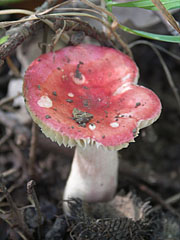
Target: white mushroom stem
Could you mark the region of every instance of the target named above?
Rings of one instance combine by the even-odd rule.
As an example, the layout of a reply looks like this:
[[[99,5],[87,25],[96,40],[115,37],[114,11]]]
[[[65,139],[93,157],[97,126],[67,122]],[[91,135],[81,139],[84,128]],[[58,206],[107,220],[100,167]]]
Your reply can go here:
[[[92,202],[107,201],[112,199],[116,191],[117,186],[118,164],[118,156],[117,151],[109,151],[102,148],[98,148],[95,146],[88,146],[84,148],[77,146],[75,152],[70,174],[65,188],[64,196],[64,200],[72,198],[79,198],[83,200],[88,202]],[[65,206],[65,212],[67,212],[67,206]]]

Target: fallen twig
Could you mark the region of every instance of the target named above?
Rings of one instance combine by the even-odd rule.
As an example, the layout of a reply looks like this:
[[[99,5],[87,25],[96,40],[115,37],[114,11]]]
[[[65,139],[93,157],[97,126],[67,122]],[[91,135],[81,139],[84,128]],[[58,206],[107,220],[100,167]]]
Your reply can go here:
[[[40,227],[42,224],[42,220],[43,220],[40,208],[40,205],[35,191],[34,187],[36,184],[34,180],[30,180],[27,184],[27,192],[29,201],[34,205],[37,212],[38,220],[38,235],[39,239],[41,239],[40,228]]]
[[[13,62],[9,56],[6,58],[7,65],[8,65],[10,69],[17,78],[22,78],[22,77],[18,69]]]
[[[10,29],[9,33],[8,31],[7,30],[7,35],[9,34],[9,38],[8,39],[5,43],[0,45],[0,56],[1,64],[3,63],[2,60],[3,60],[8,56],[22,43],[30,36],[36,31],[42,27],[40,26],[42,26],[40,21],[33,21],[31,22],[27,22],[22,24],[17,27]],[[41,11],[43,11],[55,5],[60,0],[47,0],[37,9],[36,13],[38,13]],[[12,31],[13,29],[14,31],[14,32]]]
[[[0,107],[3,105],[13,101],[13,100],[22,95],[22,93],[18,93],[16,96],[10,97],[6,97],[1,99],[0,102]]]
[[[22,216],[17,207],[11,196],[3,182],[2,178],[0,176],[0,190],[5,196],[9,204],[9,206],[12,212],[14,221],[22,231],[25,236],[30,240],[32,239],[32,236],[29,230],[24,221]]]
[[[0,210],[0,218],[4,221],[13,229],[14,229],[17,234],[24,240],[28,240],[28,238],[23,234],[25,233],[22,233],[19,229],[15,229],[12,223],[7,219],[3,217],[5,214],[6,216],[6,212],[1,209]],[[2,217],[1,215],[2,214]]]
[[[10,128],[6,128],[6,133],[0,140],[0,146],[1,146],[10,138],[12,134],[12,130]]]
[[[173,204],[179,201],[180,201],[180,193],[178,193],[174,195],[165,200],[166,204]],[[162,206],[160,205],[158,205],[154,207],[149,211],[152,212],[159,210]]]
[[[33,122],[32,121],[31,137],[30,149],[29,154],[28,168],[29,174],[31,177],[35,177],[36,173],[35,175],[35,166],[36,154],[37,138],[37,132],[38,128],[36,124]]]
[[[137,185],[139,189],[147,194],[151,197],[163,207],[173,214],[174,215],[178,217],[179,218],[180,218],[180,214],[171,206],[167,202],[163,200],[159,193],[157,193],[151,189],[147,186],[143,184],[139,184]]]
[[[4,178],[10,176],[10,175],[15,173],[19,170],[16,168],[10,168],[12,169],[8,169],[8,170],[1,173],[1,177]]]

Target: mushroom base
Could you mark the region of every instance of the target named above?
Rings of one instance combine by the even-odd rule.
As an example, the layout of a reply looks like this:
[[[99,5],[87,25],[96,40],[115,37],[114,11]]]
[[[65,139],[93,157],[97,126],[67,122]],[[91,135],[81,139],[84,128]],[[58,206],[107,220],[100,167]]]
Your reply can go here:
[[[118,166],[118,156],[117,151],[109,151],[104,149],[100,147],[98,148],[95,146],[88,146],[84,148],[77,146],[75,152],[70,174],[65,188],[64,196],[64,200],[67,200],[71,198],[79,198],[87,202],[91,202],[108,201],[112,199],[116,191],[117,186]],[[67,212],[67,206],[65,202],[64,210]]]

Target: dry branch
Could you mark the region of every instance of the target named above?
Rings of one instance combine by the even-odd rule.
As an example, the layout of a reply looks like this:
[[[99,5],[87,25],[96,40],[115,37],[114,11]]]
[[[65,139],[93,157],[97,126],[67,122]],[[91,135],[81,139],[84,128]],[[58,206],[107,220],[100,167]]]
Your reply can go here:
[[[8,41],[1,45],[0,46],[0,67],[3,62],[2,60],[3,60],[8,56],[22,43],[30,36],[42,27],[42,22],[38,21],[29,21],[17,26],[10,29],[6,34],[9,35]],[[45,10],[56,5],[59,0],[46,0],[36,11],[37,15],[40,12]]]

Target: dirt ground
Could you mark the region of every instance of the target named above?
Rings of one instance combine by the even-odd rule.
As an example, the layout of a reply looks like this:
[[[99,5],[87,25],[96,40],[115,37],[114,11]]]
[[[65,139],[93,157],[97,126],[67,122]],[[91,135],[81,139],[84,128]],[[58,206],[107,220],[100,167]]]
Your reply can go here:
[[[118,191],[114,202],[110,203],[111,207],[107,204],[87,206],[78,199],[70,202],[72,210],[71,216],[65,217],[62,210],[62,196],[67,177],[70,170],[74,149],[60,147],[48,139],[38,130],[35,164],[29,163],[29,152],[31,141],[31,120],[23,124],[14,119],[13,114],[19,111],[18,107],[13,107],[11,99],[7,103],[2,101],[7,95],[8,85],[14,75],[6,62],[0,70],[0,169],[1,176],[0,183],[0,240],[30,240],[46,240],[91,239],[104,240],[108,239],[127,240],[180,240],[180,109],[158,58],[149,46],[141,44],[132,48],[135,60],[140,70],[140,77],[139,84],[152,89],[159,97],[163,106],[162,113],[158,121],[151,126],[141,131],[135,142],[130,144],[128,148],[119,151],[119,158],[120,162]],[[170,70],[176,89],[180,90],[180,62],[162,52],[164,59]],[[169,51],[178,55],[180,45],[174,44],[155,42]],[[10,57],[16,66],[21,70],[21,65],[15,54]],[[138,212],[139,216],[136,220],[133,220],[133,211]],[[127,204],[131,205],[127,214],[125,209]]]

